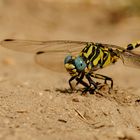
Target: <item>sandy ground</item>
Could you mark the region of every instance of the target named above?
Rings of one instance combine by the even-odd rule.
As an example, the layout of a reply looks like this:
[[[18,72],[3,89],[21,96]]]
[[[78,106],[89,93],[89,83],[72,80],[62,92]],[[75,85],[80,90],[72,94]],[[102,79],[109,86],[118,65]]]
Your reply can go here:
[[[33,59],[34,55],[16,52],[4,48],[0,48],[0,121],[0,139],[5,140],[24,140],[67,139],[73,139],[78,140],[82,139],[103,140],[140,140],[140,134],[140,71],[139,69],[124,67],[124,65],[120,63],[100,71],[103,74],[113,77],[114,81],[114,89],[109,93],[107,88],[101,90],[101,94],[92,94],[81,95],[81,92],[73,93],[68,93],[69,86],[67,81],[71,77],[66,73],[60,73],[51,71],[38,66]],[[127,15],[122,12],[121,14],[115,11],[111,12],[106,8],[99,4],[90,5],[89,3],[54,2],[47,2],[47,0],[30,0],[13,0],[0,0],[0,39],[9,38],[16,38],[38,40],[56,40],[60,39],[90,41],[108,43],[124,46],[126,44],[140,39],[140,19],[138,15]]]

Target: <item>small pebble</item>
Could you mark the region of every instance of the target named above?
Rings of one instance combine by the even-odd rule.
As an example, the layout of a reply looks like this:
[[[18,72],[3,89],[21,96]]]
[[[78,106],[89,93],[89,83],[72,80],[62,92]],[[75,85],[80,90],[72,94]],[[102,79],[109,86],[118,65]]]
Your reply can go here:
[[[72,101],[75,102],[79,102],[79,99],[77,98],[73,98]]]

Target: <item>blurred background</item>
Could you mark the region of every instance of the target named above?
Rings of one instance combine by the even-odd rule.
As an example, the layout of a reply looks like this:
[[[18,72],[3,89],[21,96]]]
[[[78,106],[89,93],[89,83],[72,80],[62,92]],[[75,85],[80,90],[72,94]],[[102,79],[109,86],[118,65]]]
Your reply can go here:
[[[66,39],[71,40],[81,40],[111,43],[123,45],[121,44],[139,40],[140,30],[140,25],[139,27],[140,19],[140,4],[139,0],[118,0],[114,1],[110,0],[76,0],[74,1],[68,0],[11,0],[1,0],[0,3],[0,39],[7,38],[19,38],[23,39],[46,40]]]
[[[126,47],[127,44],[133,42],[140,40],[140,0],[114,0],[116,1],[108,0],[53,0],[0,0],[0,39],[10,38],[14,38],[34,40],[72,40],[89,41],[105,43],[113,44],[123,46],[121,47]],[[26,66],[29,64],[30,56],[23,55],[16,53],[1,48],[1,54],[2,62],[10,64],[14,61],[11,62],[11,58],[17,63],[19,62],[22,66],[22,60],[24,61]],[[112,76],[114,75],[123,79],[125,79],[125,82],[134,82],[129,76],[136,78],[140,75],[139,70],[122,70],[122,67],[117,67],[118,69],[113,70],[109,70],[109,74]],[[125,75],[123,74],[128,72],[130,73],[123,78],[121,77]],[[10,56],[10,61],[6,58]],[[26,72],[27,67],[24,69]],[[138,81],[136,84],[139,85]]]

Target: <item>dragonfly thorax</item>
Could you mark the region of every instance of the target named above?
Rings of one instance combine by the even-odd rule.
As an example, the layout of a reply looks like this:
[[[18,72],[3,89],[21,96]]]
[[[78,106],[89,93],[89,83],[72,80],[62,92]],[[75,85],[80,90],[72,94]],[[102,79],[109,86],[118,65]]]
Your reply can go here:
[[[70,55],[66,56],[66,57],[64,61],[64,64],[66,69],[70,74],[71,76],[75,76],[79,75],[79,73],[83,72],[85,69],[87,65],[86,64],[82,57],[78,56],[79,57],[74,57]]]

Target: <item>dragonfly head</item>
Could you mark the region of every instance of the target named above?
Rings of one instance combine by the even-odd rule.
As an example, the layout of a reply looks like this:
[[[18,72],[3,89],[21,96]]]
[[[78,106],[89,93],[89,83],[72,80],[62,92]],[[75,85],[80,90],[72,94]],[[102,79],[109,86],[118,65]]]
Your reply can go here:
[[[73,57],[70,55],[66,56],[66,57],[64,61],[64,64],[66,69],[70,74],[72,76],[78,76],[79,74],[79,73],[83,72],[86,67],[86,64],[82,57],[78,56],[79,57]]]

